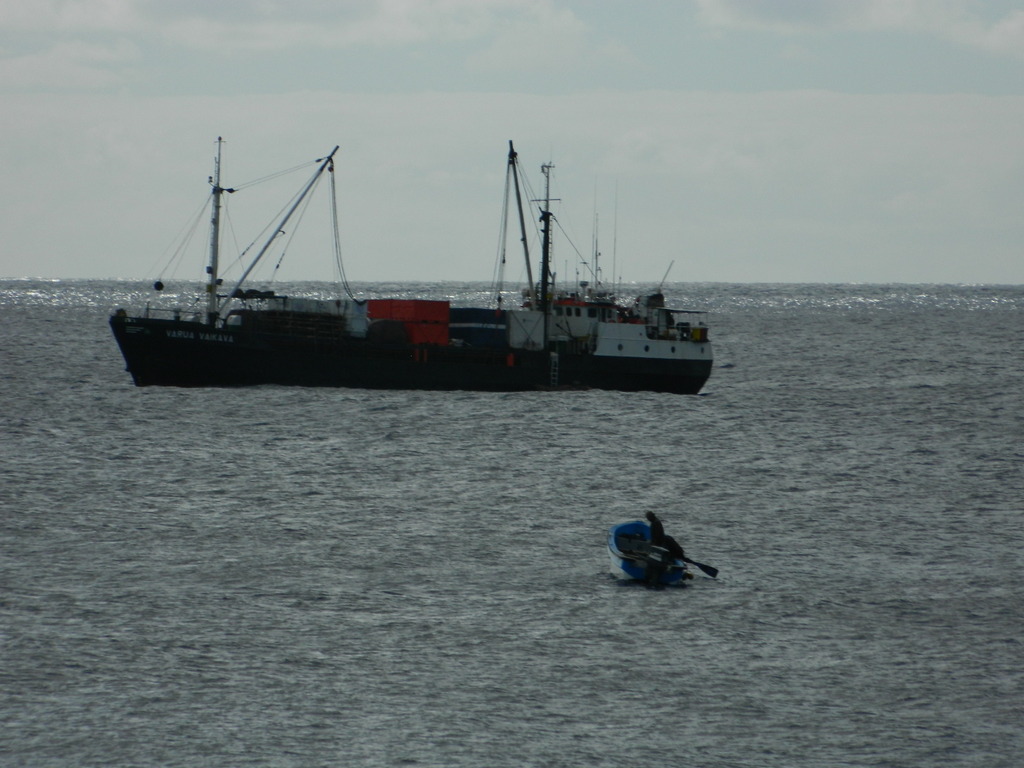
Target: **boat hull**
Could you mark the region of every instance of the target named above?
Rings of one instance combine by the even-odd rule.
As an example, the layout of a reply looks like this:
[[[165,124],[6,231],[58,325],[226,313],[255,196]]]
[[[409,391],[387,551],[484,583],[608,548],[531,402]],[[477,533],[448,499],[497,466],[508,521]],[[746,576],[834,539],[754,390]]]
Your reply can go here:
[[[558,354],[555,366],[550,352],[507,348],[398,343],[392,344],[344,336],[306,336],[229,327],[214,328],[196,321],[129,316],[119,313],[110,318],[111,328],[136,386],[224,387],[266,385],[344,387],[383,389],[518,391],[552,388],[586,388],[697,394],[711,373],[711,359],[643,359],[582,354]]]
[[[666,558],[667,553],[659,548],[650,546],[650,526],[645,521],[635,520],[614,525],[609,531],[607,547],[610,560],[610,568],[612,575],[619,579],[634,580],[657,585],[677,585],[692,577],[683,561]],[[634,549],[626,544],[631,541],[636,543]]]

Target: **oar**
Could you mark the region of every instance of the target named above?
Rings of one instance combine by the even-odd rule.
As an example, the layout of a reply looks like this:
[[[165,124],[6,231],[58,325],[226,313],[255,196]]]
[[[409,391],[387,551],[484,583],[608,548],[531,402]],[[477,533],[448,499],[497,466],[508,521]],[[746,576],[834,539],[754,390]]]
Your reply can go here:
[[[700,563],[683,556],[682,560],[687,563],[694,565],[712,578],[716,578],[719,570],[711,566]]]

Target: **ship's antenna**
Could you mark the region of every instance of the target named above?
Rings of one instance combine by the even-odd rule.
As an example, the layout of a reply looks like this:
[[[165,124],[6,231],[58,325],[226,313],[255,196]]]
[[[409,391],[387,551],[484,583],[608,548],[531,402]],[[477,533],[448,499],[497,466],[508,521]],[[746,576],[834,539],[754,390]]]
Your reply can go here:
[[[618,183],[616,180],[614,206],[613,233],[613,248],[612,259],[613,263],[612,274],[613,291],[616,296],[620,293],[620,287],[616,276],[617,264],[617,233],[618,211]]]
[[[593,276],[595,284],[595,291],[600,290],[600,279],[598,274],[599,266],[599,216],[597,206],[597,184],[595,180],[594,191],[594,201],[592,243],[592,249],[591,253],[593,261],[593,265],[590,269]]]

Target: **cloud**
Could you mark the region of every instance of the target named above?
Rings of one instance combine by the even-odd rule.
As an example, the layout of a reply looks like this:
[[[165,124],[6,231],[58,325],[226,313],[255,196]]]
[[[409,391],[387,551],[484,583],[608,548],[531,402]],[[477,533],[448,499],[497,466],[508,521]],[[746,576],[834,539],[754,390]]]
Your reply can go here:
[[[808,3],[789,0],[771,3],[760,2],[756,0],[696,0],[700,16],[707,24],[716,27],[765,28],[780,31],[794,31],[818,28],[835,23],[841,11],[834,2],[823,0]]]
[[[711,25],[771,29],[791,32],[841,28],[856,29],[931,29],[948,25],[967,17],[964,0],[823,0],[775,0],[771,3],[764,0],[696,0],[702,18]]]
[[[29,2],[22,0],[0,0],[0,28],[8,32],[43,31],[105,30],[124,32],[139,28],[142,22],[139,10],[140,0],[33,0]]]
[[[555,0],[264,0],[179,1],[172,3],[155,3],[142,0],[0,0],[0,89],[17,92],[33,89],[88,90],[122,87],[181,63],[182,51],[188,51],[190,63],[207,54],[216,60],[234,54],[280,54],[370,50],[410,53],[432,64],[456,56],[461,72],[589,72],[602,66],[634,67],[635,61],[623,47],[610,42],[594,43],[595,31]],[[128,67],[141,59],[145,67]],[[282,62],[281,71],[288,71],[289,62]]]
[[[571,11],[560,9],[547,2],[521,3],[515,14],[507,14],[496,20],[485,47],[467,57],[466,66],[491,71],[506,71],[512,68],[521,72],[582,71],[602,70],[610,66],[636,67],[638,61],[625,47],[613,42],[596,42],[593,38],[593,30]]]
[[[711,27],[761,29],[790,34],[837,30],[874,31],[879,30],[893,30],[926,35],[939,39],[1000,54],[1024,57],[1024,11],[1012,11],[1000,19],[979,15],[979,5],[968,0],[772,0],[696,0],[700,18]]]
[[[0,59],[0,88],[7,91],[50,90],[94,90],[120,86],[130,81],[134,78],[123,65],[139,58],[139,51],[133,43],[122,39],[109,44],[99,44],[80,41],[60,42],[45,50]]]
[[[221,0],[217,2],[182,0],[172,3],[155,3],[137,0],[0,0],[0,28],[6,32],[27,32],[61,36],[105,33],[132,34],[151,39],[162,38],[181,47],[222,52],[287,50],[298,47],[335,48],[401,46],[425,42],[439,43],[491,39],[517,30],[525,39],[549,29],[548,34],[583,27],[571,11],[558,8],[556,0],[319,0]]]
[[[146,25],[139,11],[139,0],[35,0],[29,3],[18,0],[0,0],[0,89],[10,92],[38,90],[93,91],[119,87],[135,81],[137,77],[128,66],[141,58],[141,51],[135,37]]]
[[[1024,11],[1014,11],[995,24],[984,29],[979,39],[979,43],[982,47],[997,53],[1005,53],[1024,58]]]
[[[162,32],[169,39],[182,46],[222,51],[243,50],[279,50],[302,46],[335,48],[400,46],[426,42],[441,43],[486,39],[499,34],[520,19],[535,30],[550,19],[563,20],[572,13],[556,10],[552,0],[377,0],[373,2],[276,2],[270,1],[258,4],[245,3],[238,14],[227,14],[222,4],[200,4],[190,12],[178,6],[161,21]]]

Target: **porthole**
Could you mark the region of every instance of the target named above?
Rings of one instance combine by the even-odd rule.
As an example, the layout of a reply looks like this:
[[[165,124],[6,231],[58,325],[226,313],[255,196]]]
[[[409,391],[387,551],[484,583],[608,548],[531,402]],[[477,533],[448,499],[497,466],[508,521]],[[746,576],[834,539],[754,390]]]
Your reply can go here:
[[[620,342],[620,344],[618,344],[617,348],[620,353],[623,349],[623,346]]]

